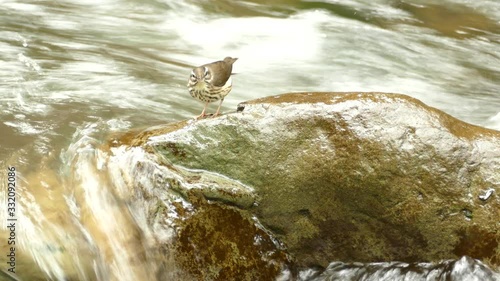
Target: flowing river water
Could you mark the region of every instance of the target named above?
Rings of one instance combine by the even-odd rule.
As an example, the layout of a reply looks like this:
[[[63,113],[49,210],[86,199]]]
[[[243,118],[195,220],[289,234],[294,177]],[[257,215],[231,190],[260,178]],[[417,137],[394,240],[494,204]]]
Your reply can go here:
[[[97,147],[115,133],[191,118],[200,113],[203,105],[189,96],[186,86],[191,67],[231,56],[240,58],[234,65],[233,90],[222,106],[222,112],[234,111],[239,102],[265,96],[297,91],[376,91],[408,94],[469,123],[500,130],[500,2],[493,0],[394,1],[384,0],[315,1],[279,0],[269,4],[262,0],[232,1],[195,0],[185,1],[153,0],[66,0],[50,1],[30,0],[18,1],[0,0],[0,196],[2,200],[0,215],[0,242],[2,270],[6,270],[9,234],[7,205],[8,183],[16,182],[15,231],[17,263],[16,271],[32,280],[156,280],[157,256],[147,252],[149,245],[140,242],[151,233],[143,231],[146,221],[123,200],[129,195],[111,189],[112,181],[99,173],[99,163],[104,160]],[[174,266],[162,270],[176,274]],[[209,112],[216,111],[213,104]]]

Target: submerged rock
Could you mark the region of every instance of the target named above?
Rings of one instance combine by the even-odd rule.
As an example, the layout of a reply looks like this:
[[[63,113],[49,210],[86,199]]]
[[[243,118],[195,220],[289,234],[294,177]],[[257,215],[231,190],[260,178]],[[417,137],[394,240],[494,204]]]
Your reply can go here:
[[[466,256],[456,260],[449,260],[438,263],[414,263],[388,262],[372,263],[368,264],[335,262],[330,264],[326,270],[317,276],[303,279],[309,281],[321,281],[325,280],[332,281],[349,281],[362,280],[366,281],[397,280],[426,281],[428,280],[439,281],[496,281],[500,280],[500,275],[494,272],[485,265],[479,261]]]
[[[264,249],[277,257],[266,260],[272,264],[287,264],[290,260],[282,253],[285,249],[297,266],[327,266],[333,260],[365,262],[398,260],[408,262],[454,259],[467,255],[500,266],[500,227],[498,220],[500,213],[500,200],[497,196],[500,180],[500,132],[467,124],[405,95],[374,93],[294,93],[260,99],[240,104],[237,112],[212,119],[177,123],[150,129],[134,136],[129,135],[116,142],[133,147],[114,151],[118,158],[128,155],[130,165],[124,165],[116,175],[127,178],[128,186],[142,190],[143,196],[150,201],[148,215],[166,231],[174,224],[179,241],[185,241],[181,234],[189,229],[191,244],[202,248],[204,235],[193,235],[193,226],[205,223],[189,221],[208,203],[229,207],[227,216],[236,211],[247,221],[254,216],[259,230],[270,234],[269,239],[277,238],[274,250]],[[174,197],[183,199],[190,207],[177,208],[174,221],[168,211],[158,213],[156,205]],[[221,242],[218,250],[232,252],[234,260],[240,258],[241,250],[233,251],[235,244]],[[136,150],[148,152],[148,160],[131,160]],[[231,221],[218,220],[221,231],[230,231]],[[214,245],[198,251],[216,251]],[[208,263],[216,263],[213,256]],[[140,177],[146,172],[149,178]],[[270,272],[276,272],[276,266]]]

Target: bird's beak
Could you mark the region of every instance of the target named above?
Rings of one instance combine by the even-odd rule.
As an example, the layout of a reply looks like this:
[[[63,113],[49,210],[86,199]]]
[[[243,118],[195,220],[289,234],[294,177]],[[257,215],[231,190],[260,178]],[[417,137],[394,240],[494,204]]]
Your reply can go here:
[[[195,87],[200,90],[204,89],[205,85],[205,84],[204,80],[197,80],[195,84]]]

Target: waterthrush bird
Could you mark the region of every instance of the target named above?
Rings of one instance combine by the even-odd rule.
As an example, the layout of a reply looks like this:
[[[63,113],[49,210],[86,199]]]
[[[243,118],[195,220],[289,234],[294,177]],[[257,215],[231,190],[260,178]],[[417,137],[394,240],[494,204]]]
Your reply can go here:
[[[233,64],[238,58],[225,57],[222,61],[217,61],[194,68],[192,71],[187,84],[190,95],[195,98],[206,103],[200,115],[195,118],[197,119],[206,116],[205,112],[209,103],[221,100],[214,116],[218,116],[220,112],[220,108],[225,97],[228,95],[232,88],[232,81],[231,77]]]

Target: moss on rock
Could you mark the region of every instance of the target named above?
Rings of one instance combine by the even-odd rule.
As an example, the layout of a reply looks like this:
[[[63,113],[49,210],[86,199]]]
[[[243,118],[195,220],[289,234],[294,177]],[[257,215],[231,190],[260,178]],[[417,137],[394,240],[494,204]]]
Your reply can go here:
[[[185,271],[188,272],[198,280],[246,280],[250,281],[263,280],[274,280],[282,269],[282,265],[289,262],[285,252],[275,245],[268,233],[256,226],[254,221],[246,217],[236,209],[216,203],[210,203],[199,199],[195,203],[196,207],[193,215],[182,223],[175,246],[177,264]]]
[[[325,265],[334,260],[361,261],[397,260],[404,261],[433,261],[467,255],[499,264],[500,250],[498,244],[500,229],[498,222],[500,201],[496,193],[488,200],[477,199],[479,194],[490,187],[497,190],[500,179],[500,133],[465,123],[405,95],[370,93],[293,93],[246,102],[239,106],[239,112],[215,118],[175,124],[142,133],[127,143],[140,145],[146,150],[169,162],[187,169],[204,170],[223,175],[254,188],[258,201],[246,210],[257,216],[260,222],[286,245],[288,252],[296,259],[298,266]],[[252,228],[252,223],[234,209],[217,204],[203,204],[196,215],[187,220],[182,232],[177,250],[185,257],[181,263],[189,269],[193,257],[202,261],[208,270],[191,272],[201,278],[215,279],[236,267],[235,256],[246,256],[248,261],[240,260],[242,268],[251,269],[247,264],[257,265],[260,261],[251,254],[244,253],[244,245],[251,245],[252,240],[234,228],[235,224],[246,224],[240,228]],[[213,241],[200,252],[200,241]],[[275,272],[276,268],[269,266],[269,272]],[[258,229],[247,231],[255,233]]]

